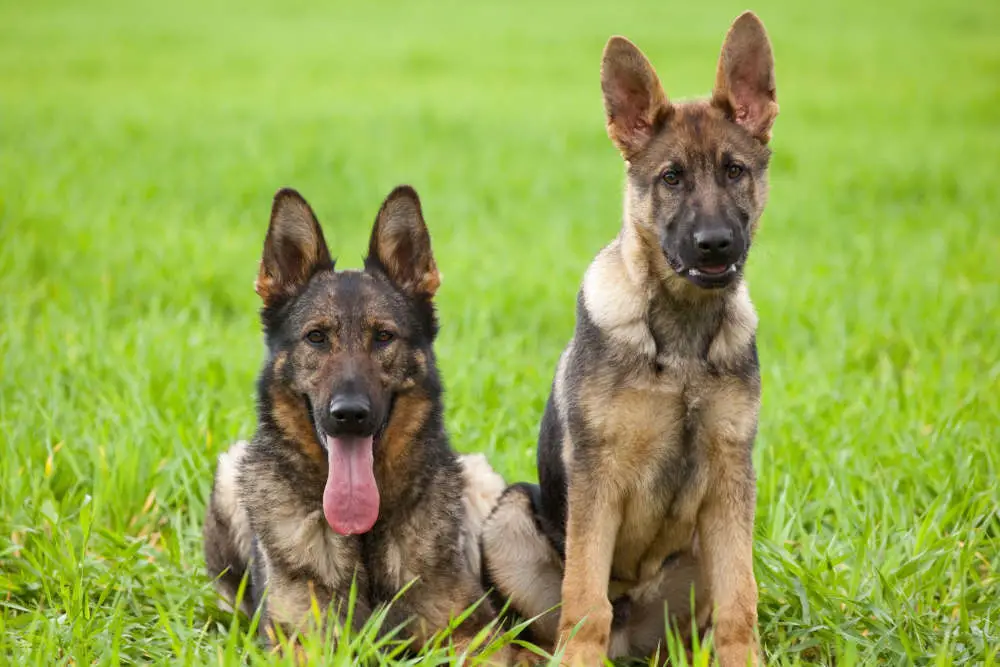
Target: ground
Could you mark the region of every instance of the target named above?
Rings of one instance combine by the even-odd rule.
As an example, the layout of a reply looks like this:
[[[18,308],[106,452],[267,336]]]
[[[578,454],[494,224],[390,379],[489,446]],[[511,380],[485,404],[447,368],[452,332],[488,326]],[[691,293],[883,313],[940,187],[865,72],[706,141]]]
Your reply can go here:
[[[253,390],[262,350],[253,284],[272,195],[280,186],[296,186],[313,202],[342,266],[358,266],[379,201],[398,182],[419,189],[442,273],[440,362],[447,387],[447,426],[459,451],[484,451],[507,480],[534,479],[534,436],[558,354],[572,332],[575,294],[588,261],[619,228],[623,166],[604,133],[597,70],[607,37],[625,33],[648,53],[672,98],[708,93],[724,29],[745,5],[728,2],[453,2],[317,3],[0,0],[0,656],[29,664],[274,662],[240,621],[217,609],[202,567],[200,527],[216,455],[254,428]],[[754,6],[773,36],[781,113],[774,130],[771,198],[749,266],[749,284],[759,313],[764,402],[755,456],[759,491],[755,565],[760,587],[760,635],[771,663],[996,664],[1000,642],[1000,328],[1000,222],[1000,46],[1000,3],[971,0],[814,3],[763,0]],[[348,649],[372,650],[363,636],[336,656],[349,664]]]

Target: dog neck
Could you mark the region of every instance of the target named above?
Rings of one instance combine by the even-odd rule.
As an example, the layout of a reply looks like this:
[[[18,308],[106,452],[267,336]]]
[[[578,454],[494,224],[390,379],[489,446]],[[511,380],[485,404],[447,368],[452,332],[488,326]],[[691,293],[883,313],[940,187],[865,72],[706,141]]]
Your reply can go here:
[[[758,321],[743,279],[722,290],[701,290],[671,269],[651,234],[645,232],[641,224],[626,217],[619,235],[593,262],[584,279],[583,300],[590,319],[608,335],[649,359],[656,358],[669,340],[674,349],[683,356],[696,356],[717,364],[727,364],[731,358],[752,343]]]

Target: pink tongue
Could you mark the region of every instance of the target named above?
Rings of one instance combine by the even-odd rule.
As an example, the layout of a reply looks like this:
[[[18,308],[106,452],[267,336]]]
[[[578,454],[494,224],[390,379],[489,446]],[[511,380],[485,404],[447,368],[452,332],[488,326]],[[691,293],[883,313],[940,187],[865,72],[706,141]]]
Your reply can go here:
[[[726,265],[720,265],[718,266],[710,266],[702,267],[702,272],[712,274],[718,274],[724,272],[729,267]]]
[[[334,531],[342,535],[352,535],[368,532],[378,518],[380,498],[373,471],[373,437],[347,437],[335,438],[327,436],[326,440],[329,456],[329,473],[323,496],[323,506],[325,518]]]

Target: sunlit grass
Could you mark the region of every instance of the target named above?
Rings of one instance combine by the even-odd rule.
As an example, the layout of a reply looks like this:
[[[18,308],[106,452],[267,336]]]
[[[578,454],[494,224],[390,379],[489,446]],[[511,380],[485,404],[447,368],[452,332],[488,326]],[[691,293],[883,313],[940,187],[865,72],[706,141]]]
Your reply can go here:
[[[648,52],[672,98],[707,93],[724,30],[744,5],[725,3],[282,3],[0,1],[0,657],[21,664],[293,664],[293,654],[265,650],[252,620],[219,611],[202,567],[200,528],[216,455],[254,429],[253,390],[262,352],[253,283],[273,191],[294,185],[315,205],[341,266],[358,266],[379,201],[396,183],[409,182],[420,190],[442,275],[439,359],[446,385],[448,426],[456,449],[485,452],[507,480],[534,479],[534,437],[559,352],[572,332],[575,293],[587,263],[619,228],[622,166],[604,133],[598,81],[599,54],[609,34],[626,34]],[[771,198],[748,270],[757,311],[765,398],[756,453],[759,492],[756,553],[761,639],[771,664],[997,664],[999,643],[1000,289],[998,278],[1000,11],[998,3],[862,2],[815,4],[767,0],[756,6],[775,42],[781,112],[774,129]],[[304,652],[327,663],[453,660],[446,633],[418,659],[376,641],[373,625],[335,646],[321,635],[302,638]],[[674,641],[665,648],[679,663],[689,659]],[[709,652],[699,649],[693,664],[708,664]]]

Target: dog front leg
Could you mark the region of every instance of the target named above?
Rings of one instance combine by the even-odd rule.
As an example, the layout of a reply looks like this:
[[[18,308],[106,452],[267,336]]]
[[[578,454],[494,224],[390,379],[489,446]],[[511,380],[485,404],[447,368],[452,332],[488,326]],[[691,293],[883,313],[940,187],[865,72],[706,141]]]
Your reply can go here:
[[[284,576],[273,572],[269,578],[269,589],[266,593],[261,618],[260,631],[271,648],[278,648],[279,644],[276,629],[280,628],[281,632],[294,646],[298,646],[301,635],[306,634],[331,632],[335,641],[340,637],[342,625],[346,622],[348,593],[346,589],[336,595],[326,586],[313,581]],[[372,611],[364,601],[357,599],[352,616],[352,627],[354,632],[359,632]]]
[[[748,450],[746,460],[719,471],[710,487],[699,514],[698,527],[704,581],[708,583],[714,615],[713,628],[714,644],[720,667],[745,667],[749,660],[754,666],[760,663],[760,657],[755,632],[757,621],[757,587],[753,573],[752,546],[755,505],[755,481]]]
[[[608,484],[579,475],[569,484],[565,569],[562,586],[562,607],[559,626],[560,643],[567,642],[563,662],[573,665],[600,665],[607,651],[612,619],[612,607],[608,599],[608,587],[617,535],[621,520],[620,498]],[[570,635],[582,620],[582,625],[570,639]]]

